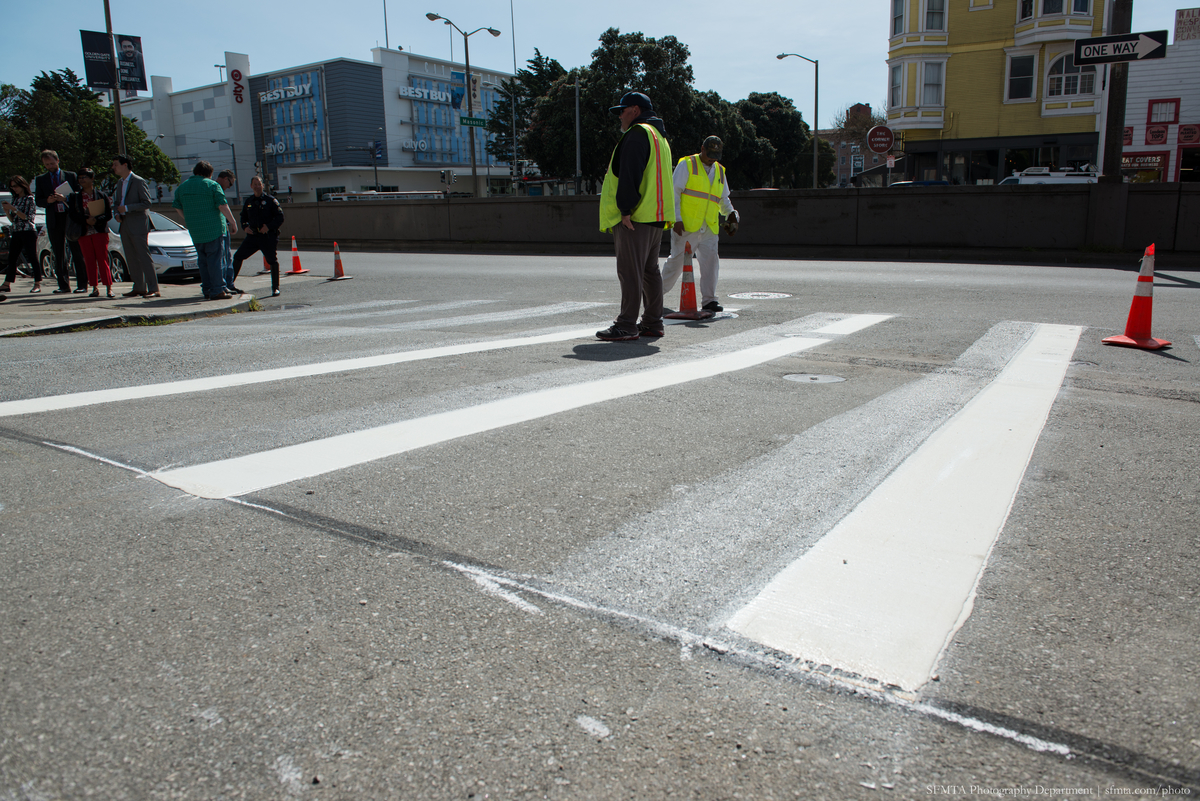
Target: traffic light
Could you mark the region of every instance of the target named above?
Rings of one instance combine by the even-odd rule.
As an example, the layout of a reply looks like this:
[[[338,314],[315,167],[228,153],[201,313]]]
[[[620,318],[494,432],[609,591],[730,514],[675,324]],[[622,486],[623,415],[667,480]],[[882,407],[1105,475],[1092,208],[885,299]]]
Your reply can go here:
[[[457,182],[457,175],[452,171],[450,171],[450,183],[454,183]]]
[[[448,170],[442,170],[440,174],[440,183],[447,184]]]

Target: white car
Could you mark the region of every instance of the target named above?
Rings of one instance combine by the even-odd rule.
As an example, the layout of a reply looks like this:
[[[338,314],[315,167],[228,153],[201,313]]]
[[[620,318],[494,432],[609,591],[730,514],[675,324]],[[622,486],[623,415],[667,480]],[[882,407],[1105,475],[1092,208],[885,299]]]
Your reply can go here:
[[[1061,184],[1091,184],[1098,182],[1099,172],[1095,170],[1052,170],[1047,167],[1032,167],[1004,178],[998,185]]]
[[[159,280],[199,278],[196,249],[186,228],[158,212],[148,211],[150,230],[148,237],[149,251]],[[109,260],[114,282],[129,281],[129,273],[121,239],[119,234],[120,224],[114,220],[108,223],[109,237]],[[37,251],[47,278],[54,277],[54,260],[47,232],[43,229],[38,238]],[[68,248],[67,259],[71,259]]]

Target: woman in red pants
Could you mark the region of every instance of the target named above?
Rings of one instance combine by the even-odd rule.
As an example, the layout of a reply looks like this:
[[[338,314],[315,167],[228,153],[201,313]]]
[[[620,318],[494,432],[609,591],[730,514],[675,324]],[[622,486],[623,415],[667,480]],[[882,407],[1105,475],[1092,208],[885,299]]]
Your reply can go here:
[[[81,191],[72,194],[68,199],[68,214],[83,228],[78,243],[83,254],[88,277],[88,282],[92,289],[90,297],[99,297],[99,283],[103,283],[107,290],[107,297],[113,298],[111,269],[108,254],[108,223],[112,218],[112,207],[110,198],[95,186],[94,172],[89,168],[82,168],[77,175]]]

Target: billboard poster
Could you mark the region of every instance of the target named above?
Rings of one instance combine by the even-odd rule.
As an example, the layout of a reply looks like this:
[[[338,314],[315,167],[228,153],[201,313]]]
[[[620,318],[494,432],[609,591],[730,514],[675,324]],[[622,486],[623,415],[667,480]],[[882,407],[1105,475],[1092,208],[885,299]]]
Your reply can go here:
[[[481,75],[472,72],[470,84],[470,110],[482,116]],[[462,108],[465,94],[465,87],[451,87],[452,101],[452,108],[457,109]],[[451,71],[451,82],[466,84],[466,71]]]
[[[144,91],[148,89],[147,81],[142,52],[141,37],[125,35],[117,35],[117,58],[120,75],[120,88],[127,91]]]
[[[110,37],[105,32],[99,32],[80,30],[85,72],[85,84],[89,87],[95,89],[114,89],[114,80],[112,64],[112,45]]]

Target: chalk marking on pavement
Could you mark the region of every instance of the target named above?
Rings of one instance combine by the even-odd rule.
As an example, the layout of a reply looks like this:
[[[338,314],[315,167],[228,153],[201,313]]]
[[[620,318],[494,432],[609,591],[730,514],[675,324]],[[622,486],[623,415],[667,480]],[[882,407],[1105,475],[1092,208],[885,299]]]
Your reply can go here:
[[[402,363],[516,347],[544,344],[594,336],[594,327],[588,327],[533,336],[470,343],[303,365],[138,386],[116,388],[12,401],[0,402],[0,417],[30,414],[107,403],[206,391],[379,367]]]
[[[1082,329],[1077,326],[1041,325],[998,376],[936,432],[810,550],[772,579],[756,598],[733,615],[726,628],[792,656],[915,691],[928,680],[948,643],[970,614],[978,584],[992,547],[1005,523],[1025,471],[1057,395]]]
[[[743,369],[827,343],[827,339],[804,337],[783,337],[776,340],[729,353],[516,396],[479,405],[295,445],[184,468],[153,472],[154,479],[199,497],[222,498],[237,496],[346,468],[451,440],[529,421],[578,408]],[[875,315],[875,322],[888,317]]]
[[[813,670],[812,664],[791,660],[780,660],[765,654],[728,644],[714,641],[680,627],[648,617],[591,603],[584,600],[554,592],[500,575],[443,560],[442,565],[473,577],[485,577],[493,583],[589,613],[634,622],[658,635],[681,643],[681,660],[690,660],[693,649],[701,647],[720,655],[730,654],[740,659],[771,671],[781,671],[890,704],[923,716],[937,718],[971,730],[1009,740],[1039,753],[1050,753],[1069,758],[1075,754],[1068,745],[1051,741],[966,716],[906,697],[891,690],[865,686],[841,679],[836,675]]]
[[[504,589],[496,580],[485,572],[476,568],[444,560],[443,564],[467,576],[487,593],[514,605],[523,611],[536,615],[544,615],[543,611],[535,605],[530,603],[514,593]]]
[[[148,471],[118,462],[114,460],[91,453],[75,447],[49,441],[42,441],[44,445],[60,450],[89,458],[99,462],[124,469],[144,477],[150,475]]]

